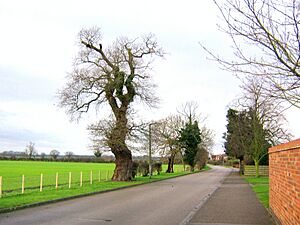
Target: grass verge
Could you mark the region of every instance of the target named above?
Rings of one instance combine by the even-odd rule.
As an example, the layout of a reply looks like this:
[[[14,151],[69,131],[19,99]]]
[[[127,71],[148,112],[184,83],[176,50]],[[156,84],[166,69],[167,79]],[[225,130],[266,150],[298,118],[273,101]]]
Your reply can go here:
[[[257,197],[261,203],[266,207],[264,208],[269,208],[269,178],[267,177],[257,177],[259,178],[253,177],[244,177],[247,182],[250,183],[251,186],[254,192],[256,193]]]
[[[188,172],[178,172],[170,174],[166,173],[162,173],[159,175],[153,175],[150,180],[149,177],[137,177],[134,181],[130,182],[113,182],[111,181],[95,182],[92,184],[86,184],[81,187],[77,184],[73,185],[70,189],[67,185],[59,187],[57,191],[54,187],[44,188],[42,192],[35,190],[29,190],[22,194],[14,195],[10,196],[9,194],[1,198],[0,199],[0,213],[3,212],[11,211],[15,209],[24,208],[28,206],[42,203],[55,201],[92,194],[116,189],[148,183],[162,180],[185,175],[192,174]],[[207,166],[206,166],[203,171],[211,169]]]

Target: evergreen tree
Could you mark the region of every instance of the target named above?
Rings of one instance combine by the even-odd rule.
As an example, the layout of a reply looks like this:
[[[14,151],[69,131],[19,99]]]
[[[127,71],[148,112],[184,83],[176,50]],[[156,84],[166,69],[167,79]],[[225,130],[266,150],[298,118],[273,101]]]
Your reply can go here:
[[[190,166],[192,172],[194,168],[196,162],[195,158],[199,149],[198,147],[201,142],[200,131],[197,120],[196,122],[195,120],[193,124],[191,120],[187,123],[186,123],[185,127],[180,130],[179,132],[179,136],[178,141],[180,145],[184,150],[183,160]]]
[[[223,137],[225,140],[224,146],[225,148],[225,153],[229,156],[234,157],[240,160],[240,172],[243,173],[243,162],[246,155],[250,150],[251,142],[253,138],[253,134],[251,124],[251,119],[246,111],[242,111],[240,112],[236,110],[229,108],[227,114],[227,121],[228,123],[226,127],[227,131]]]
[[[256,169],[256,176],[259,176],[259,165],[266,157],[268,149],[271,146],[268,140],[267,136],[267,132],[259,118],[259,116],[256,111],[250,108],[249,110],[239,111],[241,112],[231,109],[228,110],[227,117],[228,124],[227,125],[227,131],[224,135],[225,143],[225,153],[229,156],[235,157],[240,159],[241,165],[241,174],[243,171],[243,161],[245,156],[246,156],[254,161]]]

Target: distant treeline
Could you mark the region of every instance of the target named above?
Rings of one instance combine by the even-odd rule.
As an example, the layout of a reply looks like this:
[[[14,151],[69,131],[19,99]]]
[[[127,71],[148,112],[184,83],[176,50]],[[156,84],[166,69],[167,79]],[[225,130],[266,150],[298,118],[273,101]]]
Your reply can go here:
[[[115,157],[111,156],[104,155],[100,157],[96,157],[92,155],[73,155],[69,156],[63,155],[59,155],[54,158],[52,155],[43,154],[39,155],[34,155],[31,157],[26,154],[22,152],[13,152],[9,151],[11,152],[6,152],[0,153],[0,160],[9,160],[30,161],[44,161],[65,162],[83,162],[106,163],[110,163],[115,161]]]
[[[102,155],[101,157],[97,157],[93,155],[58,155],[55,159],[52,155],[42,154],[34,155],[31,157],[23,152],[3,151],[5,152],[0,153],[0,160],[9,160],[30,161],[43,161],[52,162],[50,161],[57,162],[81,162],[102,163],[114,163],[116,158],[112,155]],[[148,160],[148,156],[133,156],[133,160],[140,161],[144,161]],[[166,161],[159,157],[152,157],[153,162],[154,161],[161,161],[159,160]]]

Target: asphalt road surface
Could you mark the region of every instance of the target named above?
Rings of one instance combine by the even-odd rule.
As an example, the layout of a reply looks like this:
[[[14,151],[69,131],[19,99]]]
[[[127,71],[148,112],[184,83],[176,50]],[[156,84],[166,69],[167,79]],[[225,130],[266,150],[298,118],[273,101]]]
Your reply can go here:
[[[0,214],[0,225],[27,225],[31,224],[38,225],[75,225],[79,224],[88,225],[114,225],[118,224],[127,225],[152,225],[156,224],[163,225],[168,225],[183,224],[196,210],[220,184],[224,177],[229,174],[230,170],[222,167],[214,167],[212,170],[208,171],[149,184],[95,195],[26,209],[4,214]]]

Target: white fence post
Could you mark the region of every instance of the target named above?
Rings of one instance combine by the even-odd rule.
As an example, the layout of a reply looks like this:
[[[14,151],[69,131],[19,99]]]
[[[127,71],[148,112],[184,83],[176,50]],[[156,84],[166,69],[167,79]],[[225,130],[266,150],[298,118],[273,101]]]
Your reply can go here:
[[[83,180],[82,182],[83,177],[82,170],[80,173],[80,187],[82,187],[82,184]]]
[[[42,192],[43,188],[43,175],[41,172],[40,181],[40,192]]]
[[[58,171],[56,174],[56,181],[55,188],[58,189]]]
[[[99,169],[99,171],[98,177],[99,175],[98,179],[99,177],[98,181],[101,182],[101,171]]]
[[[69,172],[69,188],[71,188],[71,184],[72,174],[73,173]]]
[[[2,198],[2,176],[0,176],[0,198]]]
[[[92,184],[93,178],[93,174],[91,169],[90,174],[90,184]]]
[[[22,194],[24,194],[25,186],[25,177],[26,176],[22,175]]]

